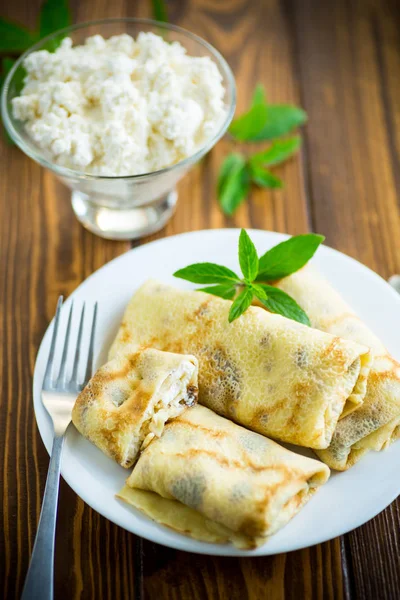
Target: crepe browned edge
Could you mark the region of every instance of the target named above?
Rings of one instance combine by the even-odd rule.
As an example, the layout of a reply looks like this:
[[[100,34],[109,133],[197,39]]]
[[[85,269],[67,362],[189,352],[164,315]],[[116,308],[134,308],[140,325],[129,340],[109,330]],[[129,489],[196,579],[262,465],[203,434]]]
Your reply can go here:
[[[162,522],[175,529],[196,536],[190,526],[190,520],[183,526],[180,519],[185,520],[178,509],[181,504],[202,514],[204,518],[217,522],[230,532],[255,540],[275,533],[291,519],[329,477],[329,469],[317,461],[294,453],[280,446],[275,442],[237,425],[199,405],[190,409],[166,425],[163,435],[151,443],[142,454],[127,482],[128,487],[154,493],[164,499],[177,501],[176,511],[171,516],[168,504],[168,515],[164,514],[162,508],[148,509],[141,503],[138,507],[152,518]],[[153,496],[148,502],[156,502]],[[187,509],[181,511],[187,516]]]
[[[189,407],[197,402],[198,391],[197,382],[197,359],[192,356],[162,352],[148,347],[140,347],[133,345],[125,355],[119,355],[98,369],[77,398],[72,411],[72,421],[80,433],[105,453],[125,468],[131,467],[136,459],[145,437],[144,429],[148,420],[148,413],[157,398],[157,394],[162,384],[174,370],[179,367],[183,360],[190,360],[196,367],[192,380],[187,387]],[[115,393],[126,397],[118,407],[113,402]],[[127,443],[132,444],[132,451],[127,454]]]
[[[367,390],[363,404],[358,410],[339,421],[330,445],[327,449],[316,451],[317,455],[332,468],[343,471],[354,465],[370,450],[379,451],[388,447],[391,443],[400,438],[400,364],[392,357],[379,339],[358,317],[338,293],[318,272],[313,266],[307,264],[305,268],[273,284],[293,297],[309,316],[312,326],[326,332],[367,345],[371,348],[372,363],[367,382]]]
[[[153,492],[130,488],[126,484],[115,496],[140,511],[153,521],[174,531],[202,542],[220,544],[231,544],[240,549],[252,550],[264,544],[268,538],[258,537],[250,537],[243,534],[233,532],[224,526],[209,519],[197,511],[175,500],[163,498]]]

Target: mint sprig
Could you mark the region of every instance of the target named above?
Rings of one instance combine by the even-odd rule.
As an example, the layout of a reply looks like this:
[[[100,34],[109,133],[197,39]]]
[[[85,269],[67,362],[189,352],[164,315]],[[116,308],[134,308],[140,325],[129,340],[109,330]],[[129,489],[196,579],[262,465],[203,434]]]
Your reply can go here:
[[[72,23],[71,13],[68,0],[45,0],[41,8],[38,19],[38,24],[36,29],[32,31],[17,23],[1,18],[0,19],[0,53],[5,54],[12,54],[13,58],[5,56],[2,59],[2,67],[0,79],[0,92],[7,74],[13,65],[17,56],[25,51],[42,38],[68,26]],[[55,40],[47,49],[52,51],[56,49],[62,39]],[[23,69],[18,69],[17,73],[22,81]],[[6,138],[12,143],[11,139],[6,133]]]
[[[39,15],[37,28],[32,31],[21,25],[0,17],[0,53],[20,54],[42,38],[60,29],[67,27],[72,23],[70,10],[68,0],[46,0],[42,5]]]
[[[236,283],[241,280],[235,273],[226,267],[213,263],[206,262],[204,263],[196,263],[179,270],[174,273],[175,276],[193,283],[206,284],[216,283],[221,284],[229,284]]]
[[[301,146],[301,140],[300,135],[283,140],[279,140],[274,143],[267,149],[252,155],[249,160],[251,165],[262,166],[271,166],[276,165],[284,161],[294,154]]]
[[[26,50],[37,41],[37,34],[18,24],[0,17],[0,52],[14,53],[18,54],[23,52]]]
[[[244,200],[248,194],[250,186],[250,172],[245,158],[241,154],[233,153],[227,156],[221,167],[218,182],[218,195],[220,204],[225,214],[232,215],[238,207]]]
[[[260,187],[263,187],[271,189],[279,189],[283,187],[283,181],[268,170],[261,166],[255,165],[250,165],[250,169],[251,179],[253,183]]]
[[[243,314],[252,303],[255,297],[268,310],[306,325],[310,325],[310,320],[301,307],[287,293],[269,284],[277,279],[292,274],[301,268],[308,262],[324,239],[322,235],[308,234],[295,236],[277,245],[259,257],[254,244],[246,231],[242,229],[239,236],[238,255],[239,262],[243,277],[241,278],[229,268],[213,263],[195,263],[175,272],[174,276],[194,283],[213,284],[198,290],[229,300],[233,300],[228,319],[230,323]]]
[[[255,138],[262,128],[263,128],[267,118],[268,109],[266,105],[258,103],[252,106],[248,112],[242,115],[233,121],[229,129],[229,131],[233,137],[240,141],[249,141]]]
[[[257,84],[253,94],[251,103],[251,107],[253,107],[257,105],[265,105],[266,103],[266,95],[264,86],[261,84]]]
[[[238,295],[233,302],[229,312],[228,320],[230,324],[231,323],[245,312],[249,307],[252,303],[253,299],[253,291],[250,287],[246,287],[240,291]]]
[[[278,189],[283,187],[283,181],[271,172],[268,167],[277,165],[285,161],[298,151],[301,145],[301,139],[299,135],[294,137],[273,141],[269,147],[246,157],[242,153],[234,152],[228,155],[222,163],[218,180],[217,193],[220,206],[226,215],[231,216],[247,197],[251,184],[270,189]],[[281,104],[268,104],[264,87],[259,83],[255,89],[249,110],[235,119],[230,126],[229,131],[234,139],[241,142],[256,142],[268,140],[288,134],[295,128],[305,123],[307,116],[303,110],[294,106]]]
[[[262,85],[258,84],[254,92],[250,109],[245,113],[234,119],[229,129],[232,136],[240,141],[247,141],[255,142],[268,140],[288,134],[294,129],[304,124],[307,120],[307,115],[304,110],[292,105],[284,104],[269,104],[267,101],[265,91]]]
[[[239,253],[238,251],[240,267],[246,281],[250,283],[250,282],[254,281],[258,273],[259,262],[257,252],[254,244],[245,230],[246,229],[242,229],[239,238]]]
[[[198,289],[197,291],[201,291],[207,293],[226,299],[233,300],[236,294],[236,286],[234,283],[231,287],[230,285],[225,283],[226,284],[221,284]]]
[[[166,4],[164,0],[152,0],[153,16],[154,19],[161,22],[168,22],[168,14]]]
[[[258,294],[256,295],[261,304],[271,312],[276,313],[288,318],[309,326],[311,325],[310,321],[307,315],[294,299],[285,292],[284,291],[270,285],[260,284],[266,296],[265,299]]]
[[[266,188],[274,189],[283,187],[283,181],[268,170],[266,167],[278,164],[286,160],[298,150],[301,144],[300,136],[274,142],[267,150],[253,154],[247,158],[242,153],[231,153],[226,157],[221,166],[218,180],[217,191],[219,202],[223,212],[229,216],[239,207],[248,195],[251,183]]]
[[[277,280],[287,276],[300,269],[312,258],[319,246],[325,240],[324,236],[312,233],[295,236],[275,246],[259,258],[259,271],[257,277],[257,281],[263,281],[265,282]]]

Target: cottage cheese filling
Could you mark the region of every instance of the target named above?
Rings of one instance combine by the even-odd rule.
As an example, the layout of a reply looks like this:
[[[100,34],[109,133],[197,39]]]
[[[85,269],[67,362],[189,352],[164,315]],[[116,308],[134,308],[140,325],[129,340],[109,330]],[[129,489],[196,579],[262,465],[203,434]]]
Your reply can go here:
[[[25,122],[25,128],[34,141],[59,165],[93,174],[113,176],[132,175],[154,171],[171,165],[193,154],[217,131],[225,116],[224,91],[221,75],[216,65],[210,58],[188,56],[184,47],[177,42],[168,43],[155,34],[141,32],[136,40],[125,34],[112,37],[107,40],[98,35],[87,38],[83,45],[73,47],[71,38],[65,38],[54,54],[44,50],[30,54],[23,63],[27,73],[21,95],[12,100],[14,117]]]

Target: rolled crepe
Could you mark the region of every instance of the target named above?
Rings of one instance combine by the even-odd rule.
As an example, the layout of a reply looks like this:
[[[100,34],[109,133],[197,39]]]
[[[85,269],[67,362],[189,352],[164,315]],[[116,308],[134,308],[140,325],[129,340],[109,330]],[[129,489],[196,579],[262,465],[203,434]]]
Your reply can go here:
[[[181,532],[206,541],[226,542],[230,541],[239,546],[253,547],[265,541],[265,537],[275,533],[289,521],[309,499],[319,486],[327,481],[330,471],[323,463],[294,453],[281,447],[277,443],[237,425],[204,407],[198,405],[186,411],[178,418],[167,424],[161,437],[153,441],[141,455],[124,489],[119,493],[119,497],[134,505],[151,517]]]
[[[179,415],[188,407],[196,402],[198,390],[197,385],[198,362],[194,356],[184,356],[151,349],[142,349],[131,346],[123,356],[117,356],[98,370],[77,398],[72,413],[72,420],[79,432],[122,466],[127,468],[133,465],[140,451],[155,437],[161,435],[166,421]]]
[[[391,357],[382,343],[355,314],[342,298],[320,274],[310,265],[300,271],[276,283],[277,287],[290,294],[307,313],[314,327],[331,334],[369,346],[373,357],[372,364],[368,379],[367,390],[363,405],[357,410],[340,421],[337,426],[330,445],[326,450],[318,451],[318,456],[331,467],[338,470],[345,470],[353,465],[370,450],[380,451],[400,437],[400,364]]]
[[[201,292],[176,289],[150,280],[138,290],[128,306],[119,331],[110,351],[110,357],[123,352],[127,344],[132,341],[169,351],[195,354],[199,361],[199,402],[216,412],[260,433],[285,441],[313,448],[327,448],[338,420],[345,406],[359,403],[364,396],[370,358],[369,350],[365,346],[314,330],[306,326],[256,307],[251,307],[233,323],[227,322],[231,302]]]

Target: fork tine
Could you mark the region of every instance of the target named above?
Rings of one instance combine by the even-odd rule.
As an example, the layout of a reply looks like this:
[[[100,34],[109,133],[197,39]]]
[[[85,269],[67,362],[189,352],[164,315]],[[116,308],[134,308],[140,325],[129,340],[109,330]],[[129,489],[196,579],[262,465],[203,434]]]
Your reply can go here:
[[[63,300],[63,296],[59,296],[57,304],[56,312],[55,316],[52,336],[49,353],[46,369],[44,377],[43,384],[47,386],[50,385],[53,365],[54,359],[55,347],[57,335],[60,316]]]
[[[77,339],[76,347],[73,366],[72,372],[70,380],[70,383],[78,384],[78,372],[80,356],[80,350],[83,331],[83,327],[85,310],[85,301],[82,307],[80,320]]]
[[[73,302],[72,300],[67,325],[67,329],[66,329],[64,345],[61,359],[60,370],[57,378],[59,383],[65,383],[65,376],[67,360],[68,351],[70,334],[72,317],[73,311]]]
[[[88,353],[87,363],[84,381],[84,385],[88,382],[92,374],[93,369],[94,347],[95,332],[97,315],[97,309],[98,303],[96,302],[94,306],[91,331],[90,337],[90,341]]]

